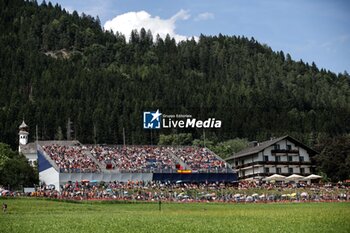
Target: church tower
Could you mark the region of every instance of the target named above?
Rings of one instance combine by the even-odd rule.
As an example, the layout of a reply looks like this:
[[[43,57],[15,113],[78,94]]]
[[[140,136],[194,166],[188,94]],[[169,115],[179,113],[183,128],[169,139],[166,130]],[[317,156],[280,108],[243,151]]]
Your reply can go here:
[[[21,152],[21,146],[27,145],[28,141],[28,137],[29,133],[28,131],[28,127],[24,121],[24,119],[22,123],[19,127],[19,134],[18,132],[19,138],[19,152]]]

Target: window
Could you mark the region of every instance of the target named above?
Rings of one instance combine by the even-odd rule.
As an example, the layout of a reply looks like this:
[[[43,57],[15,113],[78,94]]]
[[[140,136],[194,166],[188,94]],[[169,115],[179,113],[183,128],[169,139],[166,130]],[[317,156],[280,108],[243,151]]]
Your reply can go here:
[[[267,167],[265,167],[264,170],[265,173],[270,173],[269,168]]]
[[[276,168],[276,173],[279,174],[281,173],[281,168]]]
[[[305,173],[305,168],[300,168],[300,173],[303,174]]]
[[[293,160],[292,156],[288,156],[288,162],[292,162]]]
[[[235,161],[235,165],[238,166],[238,161]]]
[[[300,162],[304,162],[304,157],[302,156],[300,156]]]
[[[276,156],[275,158],[275,162],[280,162],[281,161],[281,157],[280,156]]]
[[[293,174],[293,168],[288,168],[288,172],[289,174]]]
[[[264,161],[269,161],[268,158],[268,156],[266,154],[264,157]]]
[[[292,146],[290,145],[288,145],[286,146],[287,150],[291,150],[292,148]]]
[[[274,147],[275,150],[279,150],[280,149],[280,145],[279,144],[275,144]]]

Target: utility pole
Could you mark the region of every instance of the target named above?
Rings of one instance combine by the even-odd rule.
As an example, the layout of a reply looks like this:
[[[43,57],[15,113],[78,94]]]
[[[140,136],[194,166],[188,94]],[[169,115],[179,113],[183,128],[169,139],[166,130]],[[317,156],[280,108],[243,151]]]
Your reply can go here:
[[[68,118],[67,127],[67,139],[68,141],[71,140],[71,126],[72,122],[71,122],[70,118]]]
[[[35,150],[37,155],[38,151],[38,126],[36,123],[36,135],[35,138],[36,136],[35,145],[36,143],[35,148],[36,146]],[[38,167],[38,162],[37,165]]]
[[[123,126],[123,142],[124,148],[126,144],[125,141],[125,128]]]
[[[203,128],[203,147],[205,147],[205,130]]]
[[[36,144],[38,144],[38,125],[36,125]]]
[[[96,146],[97,142],[97,131],[95,123],[93,127],[94,139],[94,143]]]

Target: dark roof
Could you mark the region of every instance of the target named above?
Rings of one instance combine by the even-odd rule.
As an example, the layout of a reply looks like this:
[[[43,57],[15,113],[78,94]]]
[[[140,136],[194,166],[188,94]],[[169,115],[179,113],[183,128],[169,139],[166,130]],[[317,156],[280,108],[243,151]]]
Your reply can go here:
[[[258,143],[258,145],[256,146],[248,147],[240,151],[225,159],[226,161],[241,157],[248,155],[254,154],[258,153],[276,143],[282,140],[287,139],[292,142],[301,146],[308,151],[314,153],[314,154],[318,154],[318,152],[314,150],[297,140],[291,137],[292,136],[285,135],[285,136],[278,138]]]
[[[28,131],[20,130],[18,134],[19,135],[24,134],[28,135],[30,133],[26,132]]]
[[[24,121],[24,119],[19,127],[19,129],[23,129],[28,127]]]

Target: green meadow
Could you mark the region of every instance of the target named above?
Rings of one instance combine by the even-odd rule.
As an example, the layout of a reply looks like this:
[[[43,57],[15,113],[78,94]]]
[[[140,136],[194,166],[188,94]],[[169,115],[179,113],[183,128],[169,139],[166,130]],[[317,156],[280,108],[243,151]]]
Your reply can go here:
[[[68,202],[25,198],[23,199],[0,199],[0,201],[8,203],[8,212],[0,214],[0,232],[38,232],[42,233],[51,232],[65,233],[82,232],[146,232],[152,233],[161,232],[290,232],[338,232],[350,232],[350,203],[295,203],[245,204],[199,203],[162,203],[160,212],[158,203],[134,203],[100,202]]]

